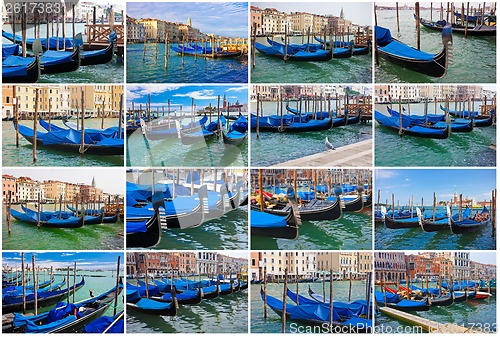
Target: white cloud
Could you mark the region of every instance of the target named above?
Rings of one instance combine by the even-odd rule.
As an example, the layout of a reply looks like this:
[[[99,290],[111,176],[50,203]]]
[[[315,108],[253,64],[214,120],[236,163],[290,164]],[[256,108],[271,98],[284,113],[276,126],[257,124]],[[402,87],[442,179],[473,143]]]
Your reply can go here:
[[[239,86],[237,87],[233,87],[226,90],[226,92],[230,92],[232,91],[237,92],[241,92],[247,90],[247,87],[245,86]]]
[[[376,179],[390,179],[395,177],[398,176],[398,172],[393,170],[376,170]]]
[[[189,92],[184,94],[175,94],[172,96],[177,97],[189,97],[195,99],[204,100],[208,100],[217,99],[218,96],[214,95],[214,90],[210,90],[206,89],[205,90],[201,90]]]
[[[143,98],[149,94],[153,96],[164,93],[164,92],[176,90],[182,87],[178,85],[158,84],[151,85],[131,85],[127,86],[127,102],[136,99]]]

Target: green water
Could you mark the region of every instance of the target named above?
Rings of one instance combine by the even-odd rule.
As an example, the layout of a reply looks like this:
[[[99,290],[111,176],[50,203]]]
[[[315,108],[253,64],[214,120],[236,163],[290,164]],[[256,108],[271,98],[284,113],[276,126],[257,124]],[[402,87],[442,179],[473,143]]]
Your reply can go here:
[[[248,83],[248,57],[244,55],[240,57],[230,58],[220,58],[216,59],[187,56],[184,59],[184,67],[182,64],[182,57],[175,52],[171,50],[168,60],[168,67],[166,71],[164,67],[165,61],[165,44],[160,44],[150,43],[146,44],[146,53],[144,57],[144,44],[127,44],[127,83]]]
[[[496,297],[492,295],[489,299],[481,300],[467,300],[466,302],[456,303],[449,306],[439,307],[431,307],[429,311],[421,312],[412,312],[411,314],[443,324],[452,323],[468,328],[473,327],[479,332],[487,333],[496,331]],[[389,333],[404,332],[411,333],[412,331],[412,326],[400,321],[396,320],[381,313],[375,315],[375,333]],[[398,328],[405,330],[397,331]],[[418,333],[416,330],[412,333]]]
[[[2,158],[3,166],[22,166],[26,167],[47,166],[123,166],[124,160],[123,156],[84,155],[83,156],[78,153],[48,149],[41,147],[37,147],[37,162],[33,164],[32,145],[19,134],[19,148],[16,147],[15,134],[15,129],[12,122],[2,122]],[[85,127],[92,128],[101,128],[101,118],[93,118],[85,120]],[[104,122],[104,128],[114,126],[118,126],[118,119],[108,118]],[[20,125],[24,125],[33,129],[33,121],[20,121]],[[50,122],[55,125],[66,128],[60,120]],[[37,127],[39,132],[46,132],[39,124]],[[72,118],[70,121],[76,123],[76,119]]]
[[[129,310],[127,312],[127,333],[237,333],[248,333],[248,293],[246,289],[232,294],[226,295],[213,299],[204,299],[200,304],[194,305],[180,305],[179,309],[176,317],[161,316],[144,314]]]
[[[496,165],[496,151],[488,147],[496,142],[496,126],[476,128],[471,132],[465,133],[452,133],[448,139],[429,139],[407,136],[400,137],[396,131],[382,127],[375,121],[375,166],[382,166],[486,166],[491,167]],[[424,103],[411,104],[411,112],[417,114],[422,114]],[[387,105],[380,105],[376,104],[375,110],[387,115]],[[434,114],[434,105],[429,103],[429,112]],[[393,105],[393,109],[398,110],[398,105]],[[438,114],[443,113],[438,110]]]
[[[80,67],[76,71],[56,74],[50,74],[42,75],[37,83],[61,83],[65,84],[70,83],[124,83],[124,70],[123,61],[119,62],[118,63],[116,54],[109,63],[89,66]],[[81,23],[75,23],[75,34],[81,33],[85,33],[85,24]],[[29,25],[26,32],[27,38],[34,38],[34,26]],[[72,37],[72,24],[66,24],[66,37]],[[40,27],[40,36],[45,38],[47,29],[46,25],[42,24]],[[3,29],[8,32],[12,32],[12,24],[3,25]],[[20,25],[16,25],[16,34],[21,35],[21,29]],[[2,43],[7,44],[11,44],[12,42],[2,37]],[[62,38],[62,23],[60,26],[59,37]],[[56,25],[54,25],[54,37],[56,34]],[[86,41],[86,35],[83,40]]]
[[[383,83],[411,82],[416,83],[494,83],[496,78],[496,37],[482,37],[470,36],[466,38],[459,34],[453,34],[453,59],[446,75],[442,78],[435,78],[406,69],[380,58],[380,65],[375,67],[375,83]],[[392,36],[400,41],[413,47],[417,45],[415,22],[413,17],[414,11],[399,9],[400,33],[397,29],[396,10],[376,10],[377,22],[379,26],[390,29]],[[433,54],[440,52],[442,48],[442,41],[441,32],[430,30],[421,26],[421,50]],[[421,10],[420,17],[426,19],[430,19],[430,10]],[[439,20],[439,10],[433,10],[433,20]]]
[[[289,61],[285,62],[280,59],[260,54],[257,50],[256,52],[255,67],[251,69],[251,79],[252,83],[372,83],[372,58],[371,53],[367,55],[354,56],[350,58],[342,59],[333,59],[328,61],[316,62],[305,62]],[[302,43],[302,37],[290,37],[291,43]],[[265,37],[259,37],[256,41],[268,46],[268,44]]]
[[[202,225],[194,228],[182,229],[168,229],[164,230],[161,242],[155,249],[196,250],[204,250],[208,249],[217,250],[238,250],[248,249],[248,217],[247,206],[244,206],[227,213],[220,218],[203,223]]]
[[[372,227],[371,208],[370,206],[367,214],[350,212],[343,213],[342,217],[338,220],[334,221],[322,220],[324,221],[303,221],[299,229],[299,234],[298,238],[294,240],[257,236],[251,236],[251,250],[276,250],[274,249],[286,250],[368,250],[372,249]]]
[[[36,225],[28,224],[11,218],[11,234],[8,235],[7,223],[3,218],[2,235],[2,248],[5,250],[12,250],[16,251],[21,250],[114,250],[123,249],[123,222],[119,220],[117,223],[110,224],[85,225],[82,227],[69,229],[40,227],[39,230]],[[20,206],[16,205],[11,208],[21,210]],[[32,205],[28,206],[33,209]]]
[[[176,138],[153,141],[149,141],[144,137],[139,129],[127,137],[127,166],[142,167],[150,166],[159,167],[224,167],[228,166],[241,167],[248,166],[248,140],[239,146],[225,146],[221,138],[208,141],[202,140],[198,143],[190,145],[186,145],[182,144],[180,139]]]
[[[307,156],[326,151],[325,140],[327,136],[329,140],[336,148],[355,143],[372,138],[372,127],[370,123],[366,124],[360,123],[360,124],[335,127],[329,130],[297,133],[260,132],[258,139],[255,130],[251,130],[251,166],[268,166]],[[258,114],[264,116],[271,115],[276,115],[276,102],[262,102],[263,111]],[[335,101],[332,101],[331,106],[332,111],[336,109]],[[255,113],[256,109],[255,104],[252,108],[252,113]],[[296,109],[296,105],[293,102],[290,106]],[[287,113],[285,108],[283,114]],[[336,154],[332,151],[332,155]]]
[[[251,333],[281,333],[282,325],[281,317],[271,310],[269,306],[267,308],[267,319],[263,319],[264,309],[264,303],[260,294],[260,289],[261,285],[250,285],[251,321]],[[334,301],[338,301],[349,302],[349,281],[333,281],[333,297]],[[351,296],[350,301],[359,300],[366,300],[366,281],[352,281]],[[312,299],[308,294],[308,286],[317,294],[323,295],[323,283],[299,283],[299,295]],[[267,286],[267,294],[276,298],[282,301],[283,295],[283,284],[268,283]],[[293,332],[290,328],[290,323],[294,323],[300,326],[305,326],[300,323],[287,321],[287,333]],[[330,293],[329,286],[329,282],[325,282],[325,289],[327,299]],[[296,283],[289,283],[289,289],[296,293]],[[287,298],[287,304],[294,304],[291,300]]]

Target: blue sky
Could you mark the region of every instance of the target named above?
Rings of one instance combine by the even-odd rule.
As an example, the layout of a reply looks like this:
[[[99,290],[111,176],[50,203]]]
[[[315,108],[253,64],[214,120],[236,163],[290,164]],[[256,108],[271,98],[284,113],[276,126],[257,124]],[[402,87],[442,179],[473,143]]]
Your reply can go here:
[[[470,259],[473,261],[490,264],[496,264],[496,252],[470,252]]]
[[[252,2],[251,5],[262,9],[269,8],[275,8],[280,11],[288,13],[293,12],[304,12],[321,15],[330,15],[339,16],[342,8],[343,10],[345,19],[351,20],[354,24],[366,26],[367,25],[372,25],[372,16],[373,10],[372,3],[366,2],[309,2]]]
[[[452,200],[454,192],[461,193],[464,197],[474,198],[476,201],[491,200],[491,190],[496,187],[495,170],[491,169],[391,169],[377,169],[375,172],[375,192],[374,197],[376,201],[378,191],[380,188],[380,201],[384,203],[386,199],[391,203],[391,194],[395,193],[395,203],[398,199],[405,205],[413,194],[416,205],[420,205],[422,196],[424,199],[424,204],[428,205],[432,204],[433,192],[436,192],[437,201],[444,200]],[[397,151],[396,147],[393,151]]]
[[[170,98],[171,110],[177,109],[181,104],[183,107],[183,112],[191,112],[191,99],[194,98],[194,103],[198,109],[207,106],[211,103],[211,105],[217,107],[217,96],[221,95],[221,101],[220,106],[222,107],[224,93],[226,96],[226,100],[231,103],[238,101],[242,104],[246,104],[248,100],[247,86],[229,85],[222,86],[220,85],[171,85],[151,84],[149,85],[127,85],[127,108],[131,108],[131,102],[134,102],[135,108],[138,108],[140,103],[144,106],[147,102],[147,95],[150,94],[152,111],[156,111],[156,107],[158,107],[165,106],[165,111],[167,111],[167,102]]]
[[[123,253],[117,252],[101,252],[97,253],[91,252],[52,252],[36,253],[26,252],[24,256],[25,263],[31,264],[33,253],[35,256],[35,265],[42,267],[66,268],[69,266],[73,267],[75,260],[77,264],[77,269],[94,270],[98,269],[107,270],[116,270],[118,256],[121,255],[120,265],[123,266],[125,262],[123,257]],[[16,268],[21,266],[21,252],[4,252],[2,255],[2,265]]]
[[[144,18],[154,18],[172,22],[186,23],[189,17],[191,18],[192,26],[199,29],[203,33],[234,37],[248,37],[248,4],[244,2],[142,2],[127,2],[127,15],[137,19]]]

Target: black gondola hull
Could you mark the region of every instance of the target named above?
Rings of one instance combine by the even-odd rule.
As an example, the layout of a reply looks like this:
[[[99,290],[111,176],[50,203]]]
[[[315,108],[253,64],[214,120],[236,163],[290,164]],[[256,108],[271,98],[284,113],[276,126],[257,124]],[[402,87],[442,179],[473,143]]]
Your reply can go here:
[[[101,55],[90,56],[84,57],[86,56],[82,56],[80,63],[81,66],[88,66],[92,65],[105,64],[111,61],[113,57],[113,44],[109,44],[105,49],[105,53]]]
[[[32,63],[27,66],[27,72],[26,76],[2,77],[2,82],[6,84],[9,83],[36,83],[39,79],[41,72],[41,68],[39,60],[40,59],[35,57]]]
[[[427,61],[410,59],[389,53],[385,52],[379,48],[377,51],[379,56],[395,64],[414,71],[430,76],[439,78],[443,77],[446,73],[447,67],[447,51],[445,47],[441,52],[434,56],[433,61]]]
[[[50,74],[70,72],[74,71],[78,69],[80,65],[80,52],[79,48],[76,48],[73,52],[71,61],[56,65],[44,65],[42,64],[41,74]]]
[[[352,201],[346,202],[344,203],[345,207],[344,206],[343,211],[350,212],[358,212],[362,210],[364,206],[364,204],[362,196],[358,195],[356,199]]]
[[[146,232],[127,233],[126,238],[126,247],[129,248],[139,247],[142,248],[155,247],[161,240],[161,224],[156,213],[146,224]]]

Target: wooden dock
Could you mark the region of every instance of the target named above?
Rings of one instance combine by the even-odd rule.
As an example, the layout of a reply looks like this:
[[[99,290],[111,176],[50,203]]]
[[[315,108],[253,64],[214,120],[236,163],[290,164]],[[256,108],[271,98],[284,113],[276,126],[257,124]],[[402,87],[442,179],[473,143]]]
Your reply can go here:
[[[411,325],[416,326],[420,326],[424,330],[431,333],[472,333],[476,331],[451,323],[439,323],[405,312],[396,309],[385,307],[379,307],[379,311],[386,315]]]
[[[286,162],[274,165],[273,167],[371,167],[373,163],[373,157],[372,148],[373,146],[372,139],[367,140],[341,147],[334,150],[330,150],[305,157],[291,160]]]

